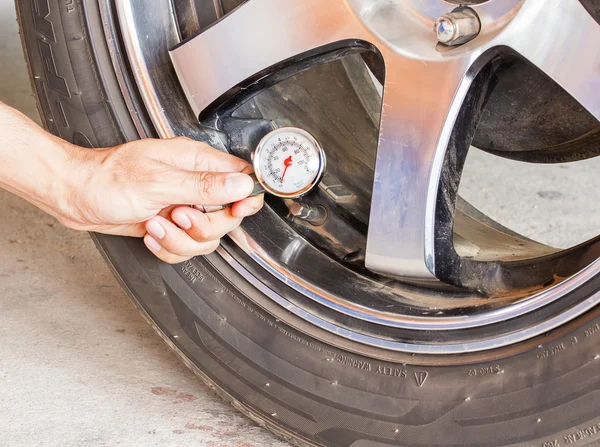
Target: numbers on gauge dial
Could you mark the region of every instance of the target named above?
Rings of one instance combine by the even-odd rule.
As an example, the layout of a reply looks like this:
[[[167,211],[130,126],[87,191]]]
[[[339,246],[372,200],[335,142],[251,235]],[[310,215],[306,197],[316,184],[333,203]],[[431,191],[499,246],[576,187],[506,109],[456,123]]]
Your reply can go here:
[[[302,191],[314,183],[319,173],[321,162],[319,148],[310,140],[303,135],[290,131],[275,134],[266,141],[260,155],[260,173],[266,185],[278,193],[287,194],[294,194]]]

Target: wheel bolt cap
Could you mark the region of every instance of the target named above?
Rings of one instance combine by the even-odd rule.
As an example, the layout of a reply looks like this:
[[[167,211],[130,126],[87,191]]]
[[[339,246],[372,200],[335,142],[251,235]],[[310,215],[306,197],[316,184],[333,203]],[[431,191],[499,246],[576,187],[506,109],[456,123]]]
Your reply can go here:
[[[449,46],[453,46],[463,44],[472,40],[478,35],[481,29],[481,25],[478,15],[473,9],[466,7],[462,7],[456,9],[450,13],[444,15],[437,19],[434,25],[434,31],[439,42]]]
[[[437,37],[439,42],[446,44],[454,39],[456,32],[456,27],[449,17],[443,16],[436,21],[435,25],[435,29]]]

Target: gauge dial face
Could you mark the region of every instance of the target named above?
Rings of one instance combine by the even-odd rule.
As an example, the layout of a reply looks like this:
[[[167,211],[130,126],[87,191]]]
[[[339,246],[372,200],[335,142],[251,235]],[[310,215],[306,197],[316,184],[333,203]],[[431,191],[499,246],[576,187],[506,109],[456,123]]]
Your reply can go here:
[[[287,127],[278,129],[266,135],[261,141],[254,156],[254,167],[258,179],[268,192],[281,197],[298,197],[305,194],[318,184],[323,174],[325,166],[325,154],[320,144],[307,132],[298,128]]]

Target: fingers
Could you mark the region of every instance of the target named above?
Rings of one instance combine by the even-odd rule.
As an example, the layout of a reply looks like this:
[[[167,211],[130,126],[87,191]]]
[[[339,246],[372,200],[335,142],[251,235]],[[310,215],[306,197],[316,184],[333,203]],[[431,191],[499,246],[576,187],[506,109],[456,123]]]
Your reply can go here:
[[[185,261],[195,256],[196,255],[181,255],[172,253],[162,247],[158,241],[154,237],[148,234],[144,238],[144,242],[146,246],[156,257],[169,264],[177,264]],[[220,241],[216,240],[208,243],[204,243],[205,247],[202,251],[197,254],[197,256],[210,254],[218,248]]]
[[[242,220],[242,217],[233,216],[231,212],[231,206],[219,211],[208,213],[203,213],[199,210],[188,207],[177,207],[171,214],[172,221],[176,224],[193,239],[200,242],[205,242],[221,238],[226,234],[239,226]]]
[[[167,198],[172,199],[171,203],[178,203],[210,205],[216,205],[232,203],[246,198],[251,192],[253,188],[253,180],[247,175],[253,172],[252,166],[244,160],[200,142],[183,137],[160,141],[162,145],[151,150],[155,159],[173,168],[161,176],[160,189]]]
[[[170,211],[170,221],[167,213],[162,213],[146,222],[145,228],[148,233],[144,238],[145,245],[158,257],[168,263],[177,263],[182,262],[192,257],[209,254],[218,247],[220,239],[226,234],[236,229],[240,224],[243,218],[256,213],[263,206],[263,196],[257,196],[237,202],[232,206],[213,213],[203,213],[196,209],[186,206],[173,207]]]
[[[161,247],[174,254],[190,257],[207,254],[207,247],[214,246],[213,242],[218,242],[221,236],[210,239],[195,240],[183,230],[179,228],[173,223],[162,217],[158,216],[146,222],[146,229],[151,236],[161,245]],[[209,242],[209,246],[205,245]]]
[[[144,140],[144,155],[151,158],[152,163],[146,166],[151,172],[143,176],[144,182],[142,194],[149,199],[160,205],[183,203],[191,205],[219,205],[237,202],[247,197],[253,191],[253,180],[247,175],[253,172],[252,166],[246,161],[225,152],[211,147],[206,144],[182,137],[165,140]]]
[[[219,238],[208,241],[197,241],[164,217],[158,216],[146,222],[146,229],[148,233],[144,238],[144,243],[157,257],[170,264],[182,262],[192,257],[209,254],[215,250],[219,244]]]
[[[249,175],[241,173],[200,172],[177,170],[173,170],[163,174],[159,187],[154,186],[154,191],[159,194],[166,203],[177,203],[209,205],[217,205],[233,203],[244,199],[250,195],[254,187],[254,182]]]

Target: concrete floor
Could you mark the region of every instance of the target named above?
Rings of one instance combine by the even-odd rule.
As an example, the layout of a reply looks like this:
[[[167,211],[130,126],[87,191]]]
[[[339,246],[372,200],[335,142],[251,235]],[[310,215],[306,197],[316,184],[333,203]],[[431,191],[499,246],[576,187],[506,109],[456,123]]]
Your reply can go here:
[[[140,446],[165,445],[218,447],[287,446],[219,401],[184,367],[140,316],[104,264],[87,234],[67,230],[39,210],[10,194],[0,191],[0,243],[3,247],[0,265],[0,445],[23,446],[133,445]],[[513,162],[504,162],[474,151],[467,165],[467,180],[460,186],[463,196],[509,227],[558,246],[568,246],[600,232],[600,203],[599,160],[574,165],[537,168]],[[1,1],[0,9],[0,100],[18,108],[35,119],[37,115],[22,56],[12,2]]]

